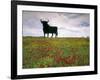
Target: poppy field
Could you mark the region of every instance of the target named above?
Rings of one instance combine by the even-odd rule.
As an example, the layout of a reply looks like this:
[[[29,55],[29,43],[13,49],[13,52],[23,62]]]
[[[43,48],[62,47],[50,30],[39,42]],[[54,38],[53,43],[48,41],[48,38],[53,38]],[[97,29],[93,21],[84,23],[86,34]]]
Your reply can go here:
[[[23,37],[23,49],[22,47],[23,51],[22,55],[23,59],[22,57],[23,61],[22,59],[23,64],[23,68],[39,68],[56,67],[63,67],[80,66],[84,66],[89,65],[89,38],[51,38],[35,37]]]

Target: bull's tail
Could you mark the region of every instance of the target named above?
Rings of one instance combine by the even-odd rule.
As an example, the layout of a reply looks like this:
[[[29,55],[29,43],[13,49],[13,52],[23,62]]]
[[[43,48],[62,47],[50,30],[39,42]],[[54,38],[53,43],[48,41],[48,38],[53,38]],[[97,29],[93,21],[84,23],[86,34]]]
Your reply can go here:
[[[56,26],[56,38],[58,35],[58,28]]]
[[[58,35],[58,29],[56,29],[56,38]]]

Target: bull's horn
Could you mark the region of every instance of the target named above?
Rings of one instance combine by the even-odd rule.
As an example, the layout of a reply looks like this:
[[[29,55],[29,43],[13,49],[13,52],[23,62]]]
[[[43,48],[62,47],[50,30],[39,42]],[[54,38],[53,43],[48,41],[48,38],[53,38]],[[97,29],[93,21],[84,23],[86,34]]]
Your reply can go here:
[[[42,19],[39,20],[42,21]]]
[[[46,21],[49,22],[49,20]]]

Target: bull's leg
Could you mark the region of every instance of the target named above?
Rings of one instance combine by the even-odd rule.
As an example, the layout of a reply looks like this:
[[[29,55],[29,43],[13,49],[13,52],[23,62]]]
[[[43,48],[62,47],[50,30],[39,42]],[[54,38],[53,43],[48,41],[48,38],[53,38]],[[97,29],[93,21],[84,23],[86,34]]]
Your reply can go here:
[[[52,35],[51,37],[53,37],[53,32]]]
[[[44,34],[44,39],[45,37],[45,32]]]
[[[58,36],[58,32],[56,32],[56,38]]]
[[[55,34],[55,39],[57,36],[55,32]]]
[[[47,33],[47,37],[49,37],[49,33]]]

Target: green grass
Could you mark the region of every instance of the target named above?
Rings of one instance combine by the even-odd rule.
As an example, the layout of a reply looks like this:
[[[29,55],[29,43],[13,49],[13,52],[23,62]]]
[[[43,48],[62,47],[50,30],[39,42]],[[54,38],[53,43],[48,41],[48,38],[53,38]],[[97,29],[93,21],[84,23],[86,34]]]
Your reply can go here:
[[[38,68],[55,67],[60,67],[77,66],[82,66],[89,65],[89,39],[87,38],[50,38],[34,37],[23,37],[23,68]]]

